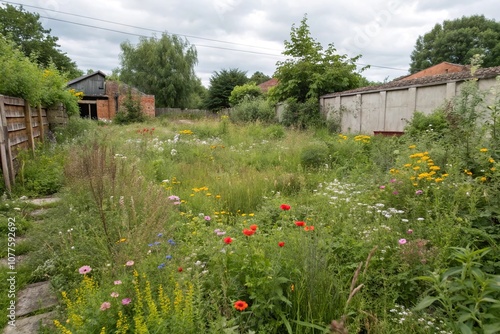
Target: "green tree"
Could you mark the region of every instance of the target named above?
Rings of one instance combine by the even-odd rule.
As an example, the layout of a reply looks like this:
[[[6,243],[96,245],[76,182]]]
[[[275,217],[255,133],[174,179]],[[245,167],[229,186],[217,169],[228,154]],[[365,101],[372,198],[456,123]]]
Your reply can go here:
[[[424,35],[418,37],[415,47],[411,55],[410,72],[414,73],[445,61],[458,64],[467,65],[475,54],[484,54],[483,65],[485,67],[500,66],[500,22],[495,22],[495,20],[486,19],[483,15],[474,15],[451,20],[446,20],[441,24],[436,24],[432,30]]]
[[[205,104],[206,108],[210,110],[215,111],[230,107],[229,98],[233,89],[237,86],[241,86],[248,82],[248,78],[246,77],[246,73],[236,68],[227,70],[223,69],[219,72],[214,72],[210,79],[210,86],[208,90],[208,93]]]
[[[50,35],[51,30],[44,28],[39,20],[41,15],[35,13],[31,13],[24,10],[22,6],[17,7],[7,4],[3,7],[0,7],[0,33],[14,43],[28,57],[44,68],[48,68],[50,64],[54,64],[58,71],[64,74],[70,79],[81,76],[83,72],[79,70],[75,62],[70,59],[65,53],[58,49],[61,46],[57,44],[58,37]]]
[[[26,56],[16,47],[12,41],[7,40],[2,36],[0,36],[0,94],[22,98],[28,100],[30,104],[34,106],[40,104],[44,106],[49,107],[59,102],[64,104],[68,115],[74,115],[79,112],[78,101],[78,92],[66,88],[66,79],[52,63],[45,69],[40,68],[39,65]]]
[[[271,79],[271,77],[266,75],[263,73],[259,71],[256,71],[249,79],[250,82],[254,82],[257,86],[258,85]]]
[[[246,98],[253,98],[257,97],[262,96],[262,92],[260,88],[254,82],[250,82],[243,85],[239,85],[234,88],[231,93],[229,98],[229,102],[231,106],[235,106],[241,102]]]
[[[284,42],[285,50],[283,54],[289,57],[286,61],[278,61],[274,76],[280,83],[269,91],[270,98],[276,101],[284,101],[291,98],[299,102],[304,102],[309,99],[315,99],[324,94],[337,91],[342,91],[358,87],[362,81],[362,77],[356,70],[356,62],[360,57],[349,58],[348,56],[337,54],[333,44],[329,44],[325,51],[321,44],[312,38],[307,22],[307,16],[305,15],[299,27],[292,25],[290,40]]]
[[[141,38],[136,47],[127,41],[121,44],[121,57],[120,80],[146,93],[155,95],[156,107],[173,107],[184,108],[189,107],[192,95],[201,85],[201,81],[195,76],[194,67],[197,63],[197,51],[188,41],[176,36],[163,33],[161,37]]]

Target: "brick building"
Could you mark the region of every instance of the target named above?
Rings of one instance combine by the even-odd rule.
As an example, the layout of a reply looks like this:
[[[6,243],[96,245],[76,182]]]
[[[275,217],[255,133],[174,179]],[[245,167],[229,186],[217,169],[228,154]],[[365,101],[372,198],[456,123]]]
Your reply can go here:
[[[154,95],[147,95],[134,88],[132,88],[125,84],[114,81],[106,80],[106,76],[102,71],[98,71],[91,74],[85,75],[68,82],[67,86],[85,94],[79,102],[80,112],[81,117],[96,119],[104,119],[109,120],[113,119],[116,114],[120,109],[130,89],[134,98],[140,98],[143,113],[151,117],[155,117],[155,99]]]

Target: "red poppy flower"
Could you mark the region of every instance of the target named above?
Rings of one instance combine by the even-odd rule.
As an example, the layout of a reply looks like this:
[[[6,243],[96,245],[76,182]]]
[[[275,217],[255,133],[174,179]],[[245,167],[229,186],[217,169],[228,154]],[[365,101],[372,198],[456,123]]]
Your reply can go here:
[[[247,235],[245,236],[250,236],[254,234],[255,232],[255,230],[247,229],[243,229],[243,234]]]
[[[223,239],[224,243],[228,244],[232,243],[233,239],[231,237],[227,237]]]
[[[250,230],[255,231],[258,229],[258,226],[254,224],[249,226]]]
[[[280,241],[282,242],[278,242],[278,246],[280,247],[284,247],[285,243],[286,242]]]
[[[182,267],[178,267],[178,272],[182,272],[183,270],[183,268]]]
[[[286,204],[283,204],[279,207],[283,210],[286,211],[290,210],[291,206],[290,208],[290,205]]]
[[[245,301],[239,300],[234,303],[234,308],[240,311],[241,311],[245,310],[248,306],[248,305]]]
[[[303,221],[297,221],[296,220],[295,225],[300,227],[305,226],[305,222]]]

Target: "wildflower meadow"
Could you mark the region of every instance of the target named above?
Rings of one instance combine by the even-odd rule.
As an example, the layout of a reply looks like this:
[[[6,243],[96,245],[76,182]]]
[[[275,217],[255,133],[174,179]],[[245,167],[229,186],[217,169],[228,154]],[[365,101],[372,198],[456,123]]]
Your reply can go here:
[[[33,232],[38,234],[32,280],[49,277],[61,300],[51,333],[311,333],[496,333],[500,332],[499,181],[499,147],[489,124],[482,124],[474,136],[455,137],[457,131],[413,128],[410,135],[387,137],[331,133],[322,127],[297,130],[265,123],[235,124],[227,117],[182,121],[168,117],[131,125],[99,125],[82,120],[73,120],[71,137],[60,130],[58,149],[64,157],[63,170],[64,184],[59,193],[62,201],[45,220],[44,228]],[[53,149],[39,155],[54,153]]]

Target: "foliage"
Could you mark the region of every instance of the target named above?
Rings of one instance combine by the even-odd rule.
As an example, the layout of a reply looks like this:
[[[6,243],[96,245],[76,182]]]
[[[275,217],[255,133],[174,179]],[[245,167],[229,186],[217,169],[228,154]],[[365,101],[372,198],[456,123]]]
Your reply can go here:
[[[498,41],[500,38],[500,23],[496,22],[492,19],[488,19],[483,15],[474,15],[450,20],[446,20],[441,24],[436,24],[432,30],[424,35],[418,37],[415,47],[411,55],[410,73],[414,73],[445,61],[464,65],[469,64],[471,58],[476,54],[481,54],[485,55],[483,66],[487,67],[491,67],[500,65],[500,45]]]
[[[146,118],[142,110],[142,107],[140,99],[132,94],[131,88],[129,88],[120,110],[118,112],[113,120],[116,124],[126,124],[140,122],[144,122]]]
[[[269,123],[275,121],[275,107],[266,100],[262,98],[243,98],[241,102],[231,109],[230,114],[230,119],[235,122],[251,122],[260,121],[265,123]]]
[[[64,152],[60,151],[52,151],[47,147],[40,146],[36,151],[33,159],[29,151],[21,151],[17,157],[20,167],[16,179],[16,183],[13,192],[18,194],[22,194],[32,196],[41,196],[53,194],[59,191],[63,185],[64,181],[63,174]]]
[[[301,158],[301,164],[306,168],[324,168],[324,166],[328,160],[328,148],[326,144],[318,142],[314,143],[311,143],[307,146],[303,148],[300,158]]]
[[[3,38],[0,38],[0,62],[2,66],[0,69],[0,75],[2,79],[0,82],[0,93],[6,95],[23,98],[28,101],[31,105],[37,105],[42,104],[46,107],[51,107],[57,103],[63,103],[69,116],[74,115],[79,112],[78,104],[79,94],[74,91],[66,89],[66,80],[52,64],[44,70],[40,68],[26,57],[9,42]]]
[[[229,97],[229,101],[230,105],[234,107],[240,103],[246,98],[250,99],[262,96],[262,91],[254,82],[250,82],[243,85],[239,85],[234,87]]]
[[[319,105],[317,100],[312,98],[304,102],[299,102],[292,98],[288,100],[284,103],[284,111],[282,115],[281,122],[284,125],[289,127],[294,126],[300,129],[304,129],[310,127],[318,126],[322,125],[324,121],[320,113]]]
[[[312,38],[307,21],[308,17],[304,16],[299,27],[291,26],[290,41],[285,41],[285,51],[282,53],[290,59],[278,62],[276,71],[274,75],[279,81],[278,85],[269,91],[270,98],[278,102],[284,101],[291,98],[303,103],[310,99],[317,99],[322,95],[328,93],[342,91],[361,86],[362,76],[356,70],[356,62],[361,56],[351,58],[337,54],[333,44],[329,44],[328,48],[324,50],[320,43]]]
[[[43,27],[40,21],[40,15],[36,13],[31,13],[24,10],[22,6],[16,7],[9,4],[5,4],[0,9],[0,32],[2,36],[6,37],[13,42],[26,57],[28,57],[43,68],[47,68],[53,65],[60,72],[71,79],[81,76],[83,72],[79,70],[75,62],[70,59],[65,53],[58,49],[59,45],[57,44],[58,38],[54,36],[50,35],[51,30]]]
[[[175,35],[170,35],[163,33],[161,37],[141,38],[138,44],[134,46],[128,41],[121,44],[121,57],[120,80],[146,93],[155,95],[156,107],[174,107],[183,108],[190,107],[191,99],[200,90],[201,82],[195,75],[194,67],[197,63],[197,53],[195,48],[187,41]]]
[[[499,259],[497,236],[499,167],[486,131],[475,132],[483,146],[471,149],[471,158],[478,167],[473,172],[462,168],[464,144],[448,140],[448,136],[430,138],[426,135],[391,138],[379,136],[332,134],[324,128],[299,129],[254,122],[245,124],[229,122],[227,115],[184,122],[174,119],[152,120],[146,125],[96,127],[87,137],[92,140],[65,141],[70,156],[65,160],[65,186],[61,192],[63,200],[33,239],[37,266],[34,278],[49,277],[58,291],[66,291],[58,332],[63,332],[62,325],[76,332],[116,332],[125,322],[133,332],[168,329],[173,333],[286,333],[309,334],[324,333],[327,328],[350,333],[452,333],[449,311],[438,302],[419,311],[411,310],[429,287],[428,280],[415,280],[431,272],[444,273],[458,262],[450,256],[454,247],[491,248],[469,267],[474,282],[497,275]],[[498,314],[487,300],[478,303],[486,325]],[[93,270],[85,275],[96,283],[96,289],[85,290],[78,269],[88,264]],[[466,281],[459,293],[471,296],[486,291],[486,285],[471,285]],[[458,288],[459,275],[449,275],[447,282]],[[121,304],[121,298],[131,298],[129,305]],[[465,312],[456,302],[454,311]],[[440,295],[429,289],[432,298]]]
[[[414,112],[412,118],[405,127],[404,132],[409,136],[416,139],[422,136],[427,136],[440,137],[444,135],[448,131],[450,126],[448,122],[447,115],[445,111],[441,109],[437,109],[428,115],[418,111]]]
[[[230,107],[230,103],[229,99],[233,90],[237,86],[241,86],[248,82],[248,78],[246,77],[246,73],[236,68],[224,69],[218,72],[216,70],[210,79],[210,86],[208,90],[208,94],[206,98],[205,105],[208,110],[217,111]]]
[[[433,273],[429,276],[422,276],[417,278],[429,282],[434,296],[428,295],[415,307],[416,311],[430,306],[437,301],[447,314],[451,326],[458,332],[465,334],[477,332],[488,334],[497,333],[500,329],[500,316],[498,312],[500,305],[500,275],[491,275],[482,271],[482,259],[491,249],[486,248],[475,250],[468,248],[453,248],[452,262],[457,262],[458,266],[452,267],[442,273]]]
[[[255,71],[249,79],[249,82],[252,82],[258,85],[271,79],[271,77],[259,71]]]

